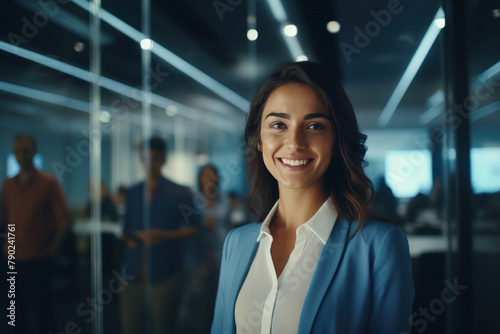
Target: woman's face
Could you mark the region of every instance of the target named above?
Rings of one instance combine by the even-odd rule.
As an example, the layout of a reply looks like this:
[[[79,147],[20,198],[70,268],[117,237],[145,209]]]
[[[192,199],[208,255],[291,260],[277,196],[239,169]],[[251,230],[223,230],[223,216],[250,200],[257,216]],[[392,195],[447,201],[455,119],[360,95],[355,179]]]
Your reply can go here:
[[[218,183],[219,181],[217,173],[211,168],[203,168],[201,172],[200,171],[199,181],[201,189],[200,189],[203,194],[207,197],[215,197],[217,193]]]
[[[331,161],[335,136],[327,111],[326,107],[315,91],[307,85],[296,83],[280,86],[271,93],[265,105],[261,118],[261,124],[260,141],[258,147],[262,153],[264,162],[268,170],[278,182],[280,191],[285,189],[316,190],[323,190],[323,176]]]

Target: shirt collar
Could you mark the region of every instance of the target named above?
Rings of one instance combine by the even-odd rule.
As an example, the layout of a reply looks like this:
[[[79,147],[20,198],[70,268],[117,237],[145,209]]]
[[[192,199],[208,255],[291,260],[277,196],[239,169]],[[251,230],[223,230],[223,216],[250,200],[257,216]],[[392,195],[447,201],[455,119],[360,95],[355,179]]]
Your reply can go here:
[[[338,216],[338,214],[330,197],[328,198],[313,216],[305,223],[298,228],[307,228],[311,230],[323,244],[326,244]],[[257,239],[257,243],[265,236],[271,236],[269,227],[278,206],[279,199],[272,208],[262,224],[260,233]]]
[[[279,199],[278,199],[266,217],[261,227],[261,230],[257,239],[257,242],[261,242],[259,241],[265,236],[271,236],[269,227],[273,217],[277,209],[279,201]]]
[[[308,228],[320,239],[323,244],[326,244],[337,219],[338,215],[332,201],[329,197],[318,210],[313,217],[304,224],[303,225]]]

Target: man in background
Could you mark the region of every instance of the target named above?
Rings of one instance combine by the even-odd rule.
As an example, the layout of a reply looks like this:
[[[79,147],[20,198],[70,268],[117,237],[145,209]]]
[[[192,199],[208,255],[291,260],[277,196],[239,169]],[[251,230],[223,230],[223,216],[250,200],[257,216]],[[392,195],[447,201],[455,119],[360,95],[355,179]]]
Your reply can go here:
[[[2,250],[2,271],[4,275],[8,272],[16,272],[15,279],[15,298],[10,298],[15,301],[16,310],[15,333],[48,333],[54,330],[52,303],[52,258],[67,226],[69,212],[63,192],[55,178],[50,175],[35,168],[33,160],[37,150],[36,143],[33,137],[27,134],[21,134],[14,138],[13,152],[21,170],[15,177],[5,180],[2,188],[1,197],[0,217],[2,229],[6,231],[6,237],[3,241]],[[2,300],[7,296],[7,289],[2,289]],[[9,255],[12,262],[6,262]]]
[[[145,145],[145,150],[141,148],[141,156],[147,175],[146,180],[131,187],[126,195],[126,209],[123,240],[125,244],[125,274],[134,278],[122,291],[122,320],[124,334],[151,333],[164,334],[177,332],[178,324],[178,312],[180,307],[184,283],[186,279],[185,268],[185,256],[186,240],[198,234],[201,223],[201,213],[191,213],[194,209],[193,196],[189,188],[177,184],[162,176],[161,170],[166,161],[166,142],[161,138],[153,137]]]

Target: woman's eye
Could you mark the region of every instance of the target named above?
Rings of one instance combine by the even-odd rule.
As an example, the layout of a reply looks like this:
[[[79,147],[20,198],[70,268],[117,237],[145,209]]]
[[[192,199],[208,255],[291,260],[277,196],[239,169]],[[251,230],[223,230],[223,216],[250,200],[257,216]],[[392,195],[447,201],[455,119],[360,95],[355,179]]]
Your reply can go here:
[[[273,123],[272,125],[271,123],[271,128],[278,129],[283,129],[285,128],[285,124],[281,123]]]
[[[314,123],[310,125],[309,128],[313,130],[320,130],[325,129],[325,126],[323,124],[319,123]]]

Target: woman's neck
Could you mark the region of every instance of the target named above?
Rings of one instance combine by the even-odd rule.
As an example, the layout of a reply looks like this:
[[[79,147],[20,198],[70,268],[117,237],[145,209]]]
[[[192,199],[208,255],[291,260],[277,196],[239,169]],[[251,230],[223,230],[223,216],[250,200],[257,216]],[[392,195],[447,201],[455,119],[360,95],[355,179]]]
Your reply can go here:
[[[280,226],[286,229],[296,230],[296,228],[310,219],[316,213],[326,200],[328,196],[322,189],[318,191],[309,191],[284,189],[280,189],[280,194],[278,208],[273,220],[272,224],[276,227]]]

